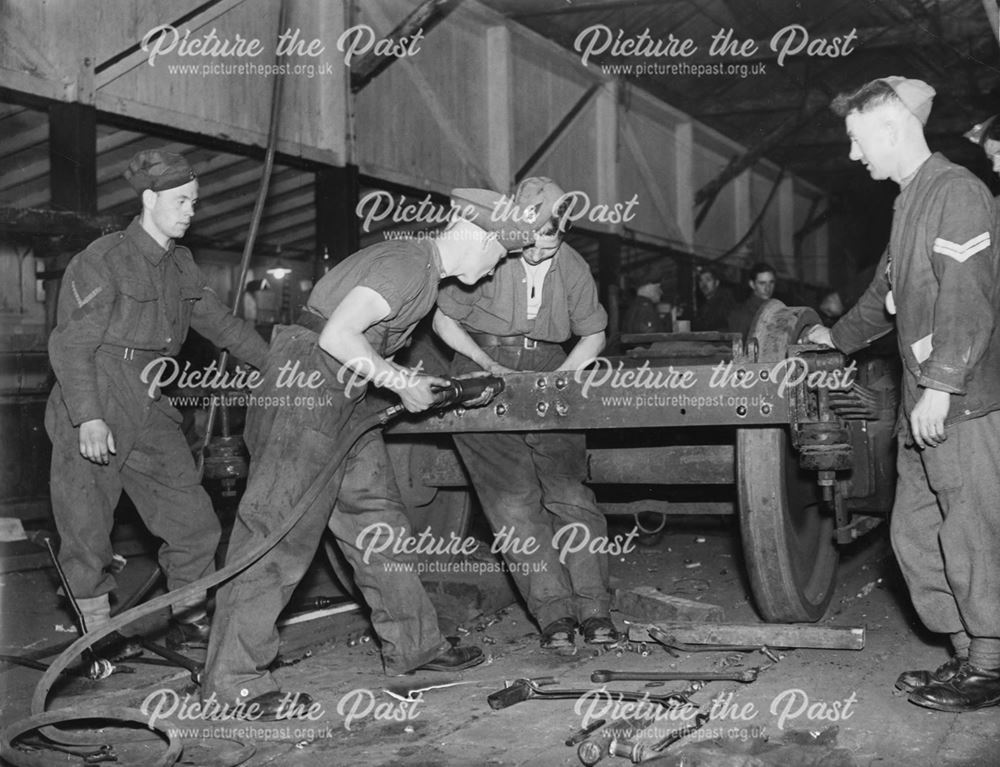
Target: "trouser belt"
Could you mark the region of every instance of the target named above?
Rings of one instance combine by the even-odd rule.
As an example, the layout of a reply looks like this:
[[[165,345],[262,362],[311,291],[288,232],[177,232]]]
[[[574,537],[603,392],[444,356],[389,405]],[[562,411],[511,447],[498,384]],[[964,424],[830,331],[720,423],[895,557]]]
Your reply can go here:
[[[524,348],[529,350],[559,348],[561,344],[533,339],[523,335],[502,336],[484,333],[473,333],[468,334],[482,348],[499,346]]]
[[[308,310],[302,310],[294,323],[316,333],[320,334],[325,327],[328,319],[318,314]]]

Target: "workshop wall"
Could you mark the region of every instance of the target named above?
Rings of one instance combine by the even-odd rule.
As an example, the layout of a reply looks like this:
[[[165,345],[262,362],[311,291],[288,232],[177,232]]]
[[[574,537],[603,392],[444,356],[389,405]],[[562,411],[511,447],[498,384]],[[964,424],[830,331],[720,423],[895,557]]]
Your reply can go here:
[[[315,75],[283,76],[278,151],[333,166],[355,163],[364,175],[439,194],[459,185],[487,185],[505,189],[521,175],[550,175],[583,197],[576,226],[591,232],[610,232],[711,260],[722,255],[735,269],[761,257],[774,261],[785,279],[828,281],[826,226],[819,226],[795,248],[794,227],[821,191],[789,176],[763,216],[760,232],[736,250],[733,246],[755,220],[779,169],[763,159],[723,189],[701,226],[694,227],[695,194],[745,149],[635,86],[613,78],[571,52],[471,0],[466,1],[427,34],[416,53],[399,57],[352,96],[350,66],[362,58],[337,49],[389,34],[417,5],[417,0],[373,0],[363,3],[289,1],[285,30],[296,34],[303,47],[282,63],[292,67],[313,66]],[[68,4],[9,0],[0,7],[0,84],[19,92],[96,106],[100,114],[137,119],[253,146],[264,146],[274,77],[263,70],[274,63],[280,4],[261,0],[223,0],[206,10],[198,0],[97,5],[89,15]],[[211,32],[230,45],[257,43],[257,55],[190,54],[184,35],[188,16],[193,16],[191,39],[203,39]],[[165,24],[176,29],[158,42],[149,32]],[[233,71],[232,67],[258,66],[253,77]],[[304,50],[314,38],[323,44],[314,56]],[[199,172],[211,174],[213,162],[231,162],[221,156]],[[41,188],[29,204],[44,205]],[[103,163],[98,174],[118,173]],[[105,141],[123,140],[110,133]]]
[[[141,43],[152,29],[175,22],[204,4],[199,0],[181,0],[166,5],[155,1],[94,4],[85,14],[75,3],[39,3],[28,0],[11,0],[0,5],[0,21],[5,44],[0,46],[0,79],[7,87],[50,98],[96,105],[101,110],[260,146],[265,144],[273,76],[263,71],[274,63],[280,4],[262,0],[224,0],[198,19],[203,26],[191,33],[200,38],[214,28],[219,39],[235,44],[237,34],[246,41],[259,41],[259,55],[231,56],[180,55],[185,43],[183,22],[160,43],[161,54],[150,60],[149,53],[158,49],[151,37],[144,51]],[[335,46],[327,45],[323,55],[289,57],[290,66],[313,66],[314,75],[284,77],[279,150],[334,165],[345,162],[346,79],[342,75]],[[285,29],[301,30],[301,39],[336,40],[343,31],[343,2],[320,3],[292,0]],[[231,73],[226,67],[255,66],[257,74]],[[335,76],[319,74],[328,66]]]
[[[711,258],[724,254],[755,220],[779,170],[764,160],[723,189],[702,225],[695,232],[693,195],[745,149],[632,85],[618,82],[557,45],[473,2],[466,2],[433,31],[434,45],[425,45],[417,56],[402,58],[355,95],[355,157],[363,173],[444,194],[456,184],[488,184],[504,189],[515,176],[550,175],[568,190],[584,193],[591,208],[576,225],[594,232],[608,231]],[[802,269],[794,265],[793,228],[797,193],[807,199],[822,197],[821,191],[791,175],[764,215],[759,237],[727,256],[727,262],[744,266],[760,258],[770,258],[787,279],[805,279]],[[393,29],[414,7],[412,0],[375,0],[359,5],[353,24],[367,24],[379,30]],[[819,227],[801,246],[808,251],[813,279],[826,282],[825,227]],[[614,218],[634,196],[638,199],[627,221]]]

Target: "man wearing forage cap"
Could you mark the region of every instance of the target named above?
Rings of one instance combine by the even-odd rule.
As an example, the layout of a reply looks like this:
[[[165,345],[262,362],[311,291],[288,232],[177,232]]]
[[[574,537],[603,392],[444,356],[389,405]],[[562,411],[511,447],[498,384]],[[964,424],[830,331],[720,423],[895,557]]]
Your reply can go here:
[[[46,427],[52,441],[51,488],[53,514],[61,539],[59,556],[70,586],[81,607],[88,630],[100,628],[110,620],[109,593],[115,589],[110,538],[116,504],[124,489],[150,531],[163,540],[158,559],[172,591],[211,573],[221,528],[201,483],[175,408],[141,379],[143,369],[155,360],[178,354],[190,327],[253,365],[263,364],[267,346],[249,323],[232,316],[206,282],[188,249],[176,243],[191,223],[199,191],[195,173],[182,155],[152,150],[137,153],[123,174],[140,198],[141,212],[125,230],[99,238],[69,262],[59,295],[57,324],[49,339],[50,360],[57,379],[46,409]],[[173,648],[207,646],[208,621],[201,596],[177,607],[166,641]]]
[[[904,671],[895,683],[915,704],[942,711],[963,712],[1000,704],[1000,519],[995,506],[1000,493],[1000,302],[1000,261],[997,249],[998,225],[990,192],[973,174],[929,150],[923,134],[934,90],[921,81],[892,77],[868,83],[856,92],[837,97],[832,108],[846,120],[851,159],[862,162],[875,180],[890,178],[899,185],[889,244],[876,272],[876,277],[857,305],[831,328],[811,328],[807,338],[851,353],[896,328],[905,371],[899,435],[898,482],[891,523],[893,547],[916,609],[927,629],[950,636],[953,656],[936,670]]]
[[[436,306],[439,282],[450,277],[469,286],[491,273],[506,253],[530,242],[531,230],[521,216],[498,216],[501,194],[481,189],[455,189],[451,196],[456,215],[435,239],[389,240],[364,248],[336,265],[312,289],[305,310],[293,325],[275,329],[262,382],[247,415],[246,439],[252,460],[247,489],[241,501],[228,553],[235,560],[264,540],[317,482],[327,487],[275,548],[219,590],[202,691],[204,700],[241,705],[246,713],[267,720],[286,715],[290,706],[309,708],[312,699],[304,693],[282,693],[268,669],[279,651],[276,620],[312,560],[325,529],[329,527],[354,571],[356,583],[368,604],[386,672],[395,676],[415,669],[457,671],[483,662],[482,650],[474,646],[452,647],[439,630],[436,613],[401,543],[412,535],[380,431],[369,431],[352,446],[342,443],[364,416],[360,407],[368,381],[397,395],[409,412],[422,412],[434,404],[435,388],[448,382],[395,364],[391,357],[403,347],[417,323]],[[295,403],[272,404],[299,392],[277,385],[282,368],[295,368],[305,377],[318,370],[323,384]]]

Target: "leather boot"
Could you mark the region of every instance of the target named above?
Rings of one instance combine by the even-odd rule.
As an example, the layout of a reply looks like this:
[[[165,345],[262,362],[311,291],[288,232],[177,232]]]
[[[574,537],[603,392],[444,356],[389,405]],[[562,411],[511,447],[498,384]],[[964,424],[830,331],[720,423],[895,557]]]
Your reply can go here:
[[[457,671],[466,669],[484,662],[485,657],[481,649],[475,646],[455,646],[448,649],[415,670],[450,671]]]
[[[575,618],[567,616],[556,620],[550,623],[542,629],[540,637],[540,645],[543,650],[571,648],[575,645],[575,635],[579,624]]]
[[[921,670],[904,671],[896,680],[895,687],[904,692],[911,692],[931,684],[938,684],[949,681],[957,674],[963,664],[968,658],[953,656],[950,659],[933,671]]]
[[[919,688],[909,695],[908,700],[914,704],[941,711],[961,713],[993,706],[1000,705],[1000,669],[982,669],[972,665],[966,661],[955,675],[947,681]]]
[[[610,618],[606,616],[592,616],[582,621],[580,625],[580,630],[586,644],[613,644],[619,641],[620,635]]]

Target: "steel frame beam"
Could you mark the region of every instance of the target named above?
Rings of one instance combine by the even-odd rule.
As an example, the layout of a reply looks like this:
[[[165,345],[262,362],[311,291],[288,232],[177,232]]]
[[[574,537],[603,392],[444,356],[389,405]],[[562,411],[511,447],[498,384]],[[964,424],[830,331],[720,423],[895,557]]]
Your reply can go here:
[[[443,411],[415,420],[398,421],[386,430],[389,434],[449,433],[560,430],[734,426],[776,426],[790,423],[794,410],[791,403],[795,387],[786,383],[791,364],[722,362],[699,365],[650,365],[648,361],[636,367],[635,360],[610,358],[583,372],[534,372],[505,375],[506,389],[484,408]]]

